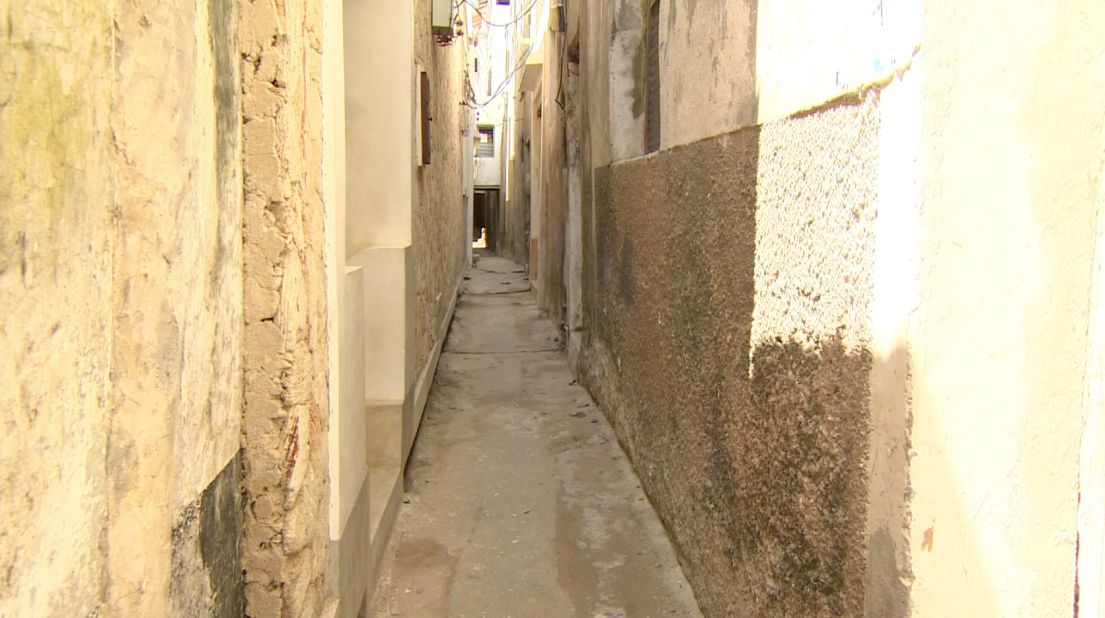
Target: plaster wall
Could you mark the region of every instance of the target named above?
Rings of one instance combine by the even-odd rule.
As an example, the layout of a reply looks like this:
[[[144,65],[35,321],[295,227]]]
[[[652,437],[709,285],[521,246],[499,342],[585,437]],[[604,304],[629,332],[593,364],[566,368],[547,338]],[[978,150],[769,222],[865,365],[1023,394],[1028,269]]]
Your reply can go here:
[[[742,130],[596,170],[594,227],[597,292],[591,309],[595,325],[581,352],[584,381],[604,406],[678,547],[701,606],[706,615],[855,614],[862,611],[864,592],[868,379],[872,361],[865,347],[872,285],[878,121],[877,100],[866,99],[827,108],[796,121]],[[806,261],[793,262],[800,242]]]
[[[540,233],[537,281],[538,285],[537,306],[558,324],[564,321],[567,299],[565,261],[567,242],[568,196],[568,170],[566,128],[566,91],[568,42],[566,34],[549,30],[541,50],[543,54],[541,99],[542,115],[537,121],[541,124],[540,159],[536,159],[540,170],[539,179],[541,190],[535,197],[539,201],[540,226],[534,226]]]
[[[781,119],[800,110],[815,107],[829,100],[877,81],[909,64],[921,41],[921,1],[917,0],[890,2],[867,0],[830,4],[812,4],[795,0],[758,0],[754,10],[752,59],[755,79],[753,85],[756,99],[753,120],[763,123]]]
[[[922,171],[918,278],[919,300],[913,345],[912,528],[914,613],[929,616],[951,611],[981,615],[1068,615],[1074,605],[1079,488],[1079,448],[1083,427],[1083,395],[1095,228],[1102,205],[1103,120],[1099,103],[1105,87],[1104,59],[1105,7],[1089,2],[974,4],[940,2],[925,5],[920,63],[923,70],[922,139],[919,154]]]
[[[646,72],[645,37],[648,7],[640,0],[611,0],[600,3],[594,10],[600,14],[609,13],[612,19],[609,28],[609,43],[600,40],[601,52],[607,55],[608,75],[600,77],[609,81],[605,90],[608,107],[605,120],[609,128],[607,136],[610,161],[618,161],[638,156],[645,153],[645,97],[647,93],[644,77]]]
[[[330,8],[342,40],[345,72],[323,97],[344,92],[344,102],[330,101],[328,113],[345,115],[329,127],[336,161],[344,154],[344,188],[331,190],[343,229],[332,250],[347,268],[331,297],[340,298],[336,352],[340,365],[329,369],[340,379],[340,400],[332,403],[331,422],[338,422],[330,438],[336,459],[330,467],[330,531],[328,591],[336,599],[327,609],[336,615],[356,617],[372,596],[382,555],[389,540],[402,489],[403,461],[413,442],[467,254],[467,209],[471,195],[464,160],[472,157],[468,109],[461,106],[467,42],[462,38],[449,47],[435,45],[430,26],[431,2],[384,3],[349,0]],[[429,76],[430,130],[419,136],[422,70]],[[419,139],[430,142],[431,162],[422,163]],[[388,88],[389,97],[380,97],[380,87]]]
[[[107,540],[110,575],[108,597],[113,614],[183,613],[207,606],[206,582],[189,577],[187,564],[199,557],[186,530],[192,501],[227,464],[238,449],[241,396],[241,244],[239,125],[233,6],[225,3],[136,3],[116,16],[114,133],[117,146],[117,240],[113,262],[113,410],[106,457],[108,469],[125,470],[127,475],[109,485],[110,517]],[[172,546],[172,562],[147,548]]]
[[[757,123],[758,90],[756,82],[757,22],[758,9],[767,3],[754,0],[725,0],[718,2],[701,2],[672,0],[660,4],[661,122],[661,148],[687,143]],[[634,113],[643,115],[647,73],[646,51],[643,41],[634,58]]]
[[[624,76],[595,59],[617,52],[618,14],[608,2],[589,6],[581,22],[582,345],[580,371],[609,414],[688,563],[690,579],[707,614],[774,615],[779,613],[1057,615],[1071,612],[1077,575],[1099,590],[1101,528],[1089,523],[1100,498],[1085,495],[1079,530],[1079,490],[1092,492],[1095,456],[1079,446],[1094,427],[1097,350],[1090,319],[1096,228],[1102,209],[1102,117],[1093,102],[1102,86],[1102,10],[1078,2],[1048,8],[980,6],[859,3],[828,12],[802,3],[758,2],[755,32],[756,127],[672,148],[665,114],[663,151],[645,158],[620,158],[615,147],[626,105],[602,99]],[[660,70],[672,70],[687,3],[670,3]],[[727,129],[707,112],[680,131],[710,135]],[[691,202],[705,199],[727,204],[698,214]],[[753,189],[752,216],[735,214],[743,199]],[[711,461],[711,470],[697,469],[685,453]],[[740,572],[750,555],[757,573]]]
[[[347,131],[346,154],[350,172],[347,177],[346,250],[349,258],[370,246],[405,246],[411,243],[413,222],[411,208],[413,188],[417,77],[414,73],[414,2],[384,3],[362,0],[344,0],[344,19],[347,26],[344,38],[345,58],[345,120]]]
[[[1098,209],[1090,320],[1087,342],[1087,367],[1084,380],[1084,429],[1081,451],[1078,562],[1078,606],[1080,615],[1096,615],[1105,611],[1105,209]],[[1099,194],[1105,193],[1105,187],[1099,187]]]
[[[15,4],[6,0],[0,6],[7,29],[0,48],[0,167],[0,305],[5,308],[0,318],[0,418],[4,428],[0,443],[0,566],[6,581],[0,592],[0,615],[31,615],[38,612],[87,616],[107,609],[102,582],[107,560],[99,545],[108,523],[107,487],[110,477],[104,463],[111,410],[112,302],[114,150],[111,140],[113,35],[111,6],[45,0]]]
[[[495,242],[498,254],[521,264],[528,264],[528,243],[527,232],[529,216],[529,158],[533,155],[528,143],[530,134],[528,118],[530,112],[528,97],[511,98],[507,103],[507,151],[505,155],[502,209],[498,219],[501,223]]]
[[[2,58],[6,89],[0,109],[5,167],[0,244],[0,302],[8,309],[0,338],[11,369],[2,372],[6,430],[5,469],[19,475],[3,477],[3,568],[9,580],[0,596],[0,613],[79,615],[237,615],[242,605],[237,458],[241,400],[242,279],[238,64],[235,4],[214,0],[207,2],[133,2],[124,7],[97,9],[70,3],[39,2],[3,9],[9,20]]]
[[[346,190],[344,24],[343,3],[339,0],[325,0],[323,7],[323,61],[321,86],[323,101],[323,199],[327,205],[325,229],[326,239],[328,331],[339,335],[328,337],[328,353],[331,370],[329,383],[330,417],[329,447],[330,503],[329,527],[331,540],[339,539],[360,486],[350,486],[353,478],[363,481],[364,471],[363,439],[356,444],[350,439],[356,432],[341,429],[343,425],[363,423],[363,415],[356,412],[361,406],[357,404],[350,410],[348,402],[363,401],[364,342],[361,289],[347,290],[347,285],[361,286],[361,276],[345,266]],[[350,328],[354,329],[352,338],[340,336]]]

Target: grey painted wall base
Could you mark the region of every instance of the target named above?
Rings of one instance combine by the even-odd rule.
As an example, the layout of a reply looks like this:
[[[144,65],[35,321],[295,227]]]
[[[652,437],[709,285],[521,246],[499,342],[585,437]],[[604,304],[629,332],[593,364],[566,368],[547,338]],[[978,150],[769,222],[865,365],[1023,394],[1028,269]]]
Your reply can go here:
[[[340,600],[334,614],[343,618],[355,617],[363,602],[368,584],[370,580],[366,575],[369,569],[370,541],[369,494],[369,481],[366,477],[356,500],[347,525],[341,538],[331,542],[329,554],[330,561],[329,576],[330,593]]]
[[[333,617],[356,618],[372,601],[381,567],[398,514],[404,490],[402,473],[417,433],[456,306],[462,280],[459,276],[453,290],[450,305],[439,326],[434,349],[403,401],[383,402],[365,402],[368,475],[362,485],[341,538],[331,542],[329,554],[330,594],[333,598],[327,609]]]
[[[424,412],[430,389],[455,310],[463,277],[464,270],[454,286],[451,303],[439,326],[436,341],[433,352],[428,361],[423,368],[414,387],[413,394],[407,400],[413,404],[410,413],[406,415],[404,426],[403,453],[402,462],[405,467]]]

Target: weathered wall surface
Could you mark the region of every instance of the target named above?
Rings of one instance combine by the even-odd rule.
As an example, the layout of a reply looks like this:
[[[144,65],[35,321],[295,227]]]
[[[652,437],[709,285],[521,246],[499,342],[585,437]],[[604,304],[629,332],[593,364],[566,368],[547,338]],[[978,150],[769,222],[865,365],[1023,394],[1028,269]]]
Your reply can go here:
[[[756,111],[760,126],[674,148],[675,139],[724,131],[734,116],[711,118],[709,96],[678,130],[665,107],[663,151],[645,158],[625,159],[616,147],[626,113],[618,33],[633,30],[614,2],[596,3],[583,15],[581,48],[584,338],[582,370],[594,393],[606,407],[688,563],[689,574],[707,614],[985,615],[1070,613],[1077,583],[1079,474],[1086,408],[1089,316],[1095,236],[1102,209],[1103,119],[1095,102],[1105,83],[1091,58],[1102,58],[1105,12],[1080,2],[1050,7],[902,3],[825,11],[801,2],[763,0],[753,13]],[[692,23],[679,16],[702,3],[668,3],[662,75],[705,61],[677,41]],[[663,100],[677,96],[664,81]]]
[[[415,59],[429,75],[431,83],[431,164],[416,169],[413,209],[413,243],[416,248],[414,262],[416,285],[416,345],[415,370],[417,376],[422,372],[441,336],[442,321],[450,310],[464,266],[466,233],[465,190],[461,166],[462,156],[469,156],[469,150],[462,151],[461,143],[467,144],[476,128],[468,125],[468,108],[459,103],[464,99],[463,83],[466,60],[465,39],[459,38],[450,46],[438,46],[431,35],[431,3],[427,0],[418,0],[415,12]]]
[[[0,201],[0,352],[5,359],[0,367],[0,546],[0,615],[89,615],[105,610],[102,581],[106,560],[100,544],[107,521],[107,473],[102,462],[108,439],[104,430],[110,414],[111,314],[111,278],[113,235],[113,148],[110,134],[112,37],[111,10],[106,6],[48,0],[21,2],[0,2],[6,30],[0,39]],[[45,40],[43,26],[51,27]]]
[[[242,426],[245,513],[244,534],[247,614],[253,616],[313,616],[319,614],[326,596],[328,479],[327,444],[328,385],[324,213],[322,199],[322,100],[318,88],[321,78],[321,6],[319,2],[288,3],[259,0],[242,6],[240,35],[243,60],[244,262],[245,405]]]
[[[134,615],[178,612],[183,616],[209,607],[212,582],[206,575],[213,567],[196,548],[204,543],[189,522],[201,492],[227,467],[237,450],[241,399],[241,229],[236,45],[233,36],[234,5],[227,2],[134,2],[120,8],[116,20],[114,133],[118,147],[117,236],[114,258],[113,416],[110,425],[106,467],[120,475],[109,487],[111,519],[107,536],[110,576],[109,597],[113,613]],[[148,548],[172,546],[172,559]]]
[[[565,34],[549,32],[541,51],[544,55],[542,83],[549,85],[540,92],[542,115],[534,121],[541,124],[540,152],[534,153],[542,170],[539,179],[542,189],[538,192],[541,236],[539,247],[537,286],[538,307],[559,325],[565,317],[566,294],[565,259],[567,239],[566,232],[568,191],[567,182],[567,167],[565,97],[564,82],[567,63],[567,38]]]
[[[112,568],[111,599],[117,614],[146,614],[134,602],[160,604],[159,594],[168,586],[170,616],[241,611],[241,565],[237,546],[240,517],[236,464],[242,395],[241,371],[242,287],[241,235],[240,108],[235,3],[224,0],[203,2],[143,2],[120,8],[117,18],[115,135],[119,146],[118,239],[114,261],[116,328],[114,377],[117,388],[107,461],[108,468],[129,471],[112,485],[112,522],[107,541]],[[148,550],[168,534],[170,557]],[[158,521],[167,507],[168,522]],[[167,488],[164,476],[174,477]]]
[[[112,11],[46,1],[7,10],[9,35],[4,42],[3,147],[5,166],[0,290],[7,317],[3,327],[3,349],[12,362],[2,376],[6,425],[4,495],[3,528],[5,587],[0,614],[236,615],[241,605],[241,573],[236,530],[240,524],[236,470],[241,394],[241,241],[238,84],[235,4],[222,0],[206,2],[127,2]]]
[[[661,82],[661,147],[687,143],[753,124],[757,118],[756,59],[756,23],[758,2],[753,0],[724,0],[720,2],[660,2]],[[645,52],[642,48],[634,65],[634,80],[640,84],[636,92],[646,92]]]
[[[874,99],[835,106],[793,121],[743,130],[597,170],[595,226],[597,277],[593,333],[583,352],[587,383],[608,411],[662,517],[669,523],[704,611],[709,615],[856,614],[863,604],[869,354],[864,349],[873,247],[875,161],[856,153],[875,152],[878,125]]]
[[[528,240],[530,186],[528,169],[532,152],[528,145],[529,135],[529,115],[528,102],[524,99],[515,99],[508,103],[512,110],[513,117],[508,114],[507,137],[509,143],[504,145],[504,158],[507,162],[504,172],[504,186],[498,220],[500,224],[495,241],[496,253],[520,264],[528,263]]]

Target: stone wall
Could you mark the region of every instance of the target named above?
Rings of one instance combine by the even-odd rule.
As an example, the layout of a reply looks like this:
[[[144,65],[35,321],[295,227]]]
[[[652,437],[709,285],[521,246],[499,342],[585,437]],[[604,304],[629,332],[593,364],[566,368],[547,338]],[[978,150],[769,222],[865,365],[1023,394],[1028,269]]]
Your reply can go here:
[[[475,127],[469,124],[469,108],[463,105],[466,40],[460,37],[449,46],[438,46],[430,33],[431,1],[419,0],[415,8],[415,60],[430,77],[432,123],[430,133],[432,162],[415,170],[412,243],[415,247],[414,264],[416,286],[415,365],[416,375],[421,375],[443,335],[442,322],[450,312],[464,266],[466,233],[466,217],[461,144],[470,145]],[[469,156],[470,150],[464,150],[462,156]]]
[[[243,87],[245,399],[241,438],[243,447],[244,551],[246,614],[253,616],[318,616],[325,601],[328,540],[328,479],[327,456],[328,386],[324,215],[322,195],[321,3],[257,0],[241,5],[242,83]]]

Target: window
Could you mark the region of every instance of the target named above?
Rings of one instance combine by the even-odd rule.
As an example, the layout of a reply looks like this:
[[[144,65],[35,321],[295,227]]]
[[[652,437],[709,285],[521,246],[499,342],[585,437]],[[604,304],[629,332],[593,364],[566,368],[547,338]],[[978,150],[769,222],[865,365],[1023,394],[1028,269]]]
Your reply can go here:
[[[659,0],[652,0],[648,18],[646,39],[647,59],[646,130],[646,152],[656,152],[660,147],[660,78],[659,55]]]
[[[492,158],[495,156],[494,137],[494,125],[479,125],[476,140],[476,156],[483,158]]]

